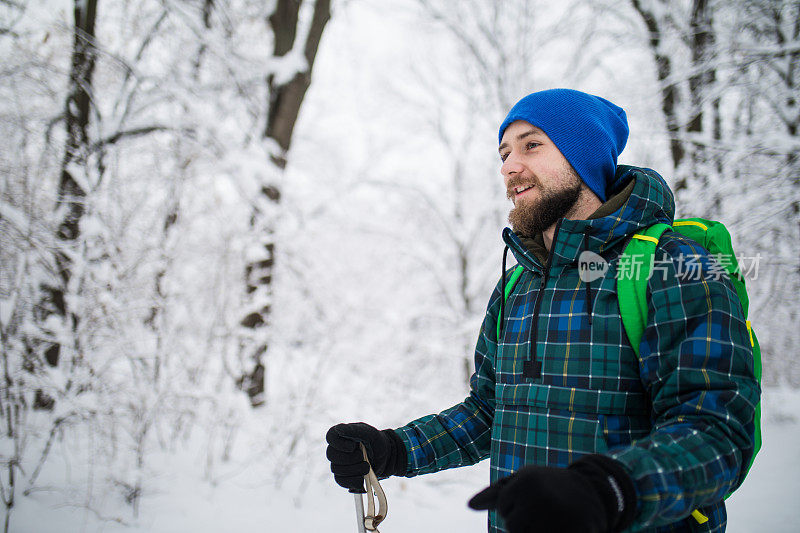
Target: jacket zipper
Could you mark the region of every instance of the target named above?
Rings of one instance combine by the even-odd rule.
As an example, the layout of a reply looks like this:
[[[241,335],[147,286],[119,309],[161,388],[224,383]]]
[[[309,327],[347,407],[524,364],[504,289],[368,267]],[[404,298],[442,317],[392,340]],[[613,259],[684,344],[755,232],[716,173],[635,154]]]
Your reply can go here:
[[[541,377],[542,366],[542,362],[536,359],[536,348],[538,340],[538,321],[544,292],[548,280],[556,243],[562,219],[559,219],[555,228],[553,238],[544,269],[543,275],[536,298],[534,306],[534,311],[531,322],[531,326],[529,339],[530,349],[530,358],[523,362],[523,377],[534,379]]]

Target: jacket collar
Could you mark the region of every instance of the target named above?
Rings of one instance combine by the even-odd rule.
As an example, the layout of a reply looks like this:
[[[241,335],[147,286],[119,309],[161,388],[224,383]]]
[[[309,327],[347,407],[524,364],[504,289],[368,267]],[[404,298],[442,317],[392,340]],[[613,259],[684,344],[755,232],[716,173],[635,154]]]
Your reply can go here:
[[[560,219],[554,239],[550,261],[551,268],[577,262],[580,253],[587,250],[606,256],[609,250],[620,249],[629,236],[656,223],[672,224],[675,210],[673,194],[662,177],[651,169],[620,165],[610,190],[610,198],[589,219],[583,220]],[[518,263],[530,269],[543,271],[548,257],[541,234],[533,238],[520,237],[509,228],[504,228],[503,239],[514,255]]]

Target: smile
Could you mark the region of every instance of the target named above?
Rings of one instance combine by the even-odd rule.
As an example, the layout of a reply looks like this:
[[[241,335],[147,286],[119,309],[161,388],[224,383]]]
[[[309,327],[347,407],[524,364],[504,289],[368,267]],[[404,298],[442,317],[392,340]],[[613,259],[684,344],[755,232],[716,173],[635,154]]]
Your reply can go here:
[[[528,190],[533,188],[533,185],[526,185],[524,186],[519,186],[514,188],[515,195],[519,195]]]

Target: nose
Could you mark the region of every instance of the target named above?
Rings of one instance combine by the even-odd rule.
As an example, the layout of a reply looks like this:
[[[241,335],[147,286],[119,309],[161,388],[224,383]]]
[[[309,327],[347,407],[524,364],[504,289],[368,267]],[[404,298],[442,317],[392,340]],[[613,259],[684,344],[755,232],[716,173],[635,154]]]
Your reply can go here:
[[[501,173],[503,177],[507,179],[518,173],[522,172],[523,168],[521,163],[518,157],[511,151],[506,158],[501,167]]]

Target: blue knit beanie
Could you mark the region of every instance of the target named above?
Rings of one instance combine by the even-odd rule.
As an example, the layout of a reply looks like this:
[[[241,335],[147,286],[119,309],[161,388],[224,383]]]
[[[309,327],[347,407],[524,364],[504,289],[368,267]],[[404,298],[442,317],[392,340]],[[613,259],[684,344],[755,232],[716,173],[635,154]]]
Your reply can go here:
[[[569,89],[551,89],[533,93],[523,98],[513,106],[500,127],[498,141],[502,141],[503,134],[508,125],[517,120],[524,120],[544,131],[572,166],[584,182],[602,201],[606,202],[606,189],[614,180],[618,156],[625,147],[629,132],[626,115],[623,109],[600,97]]]

